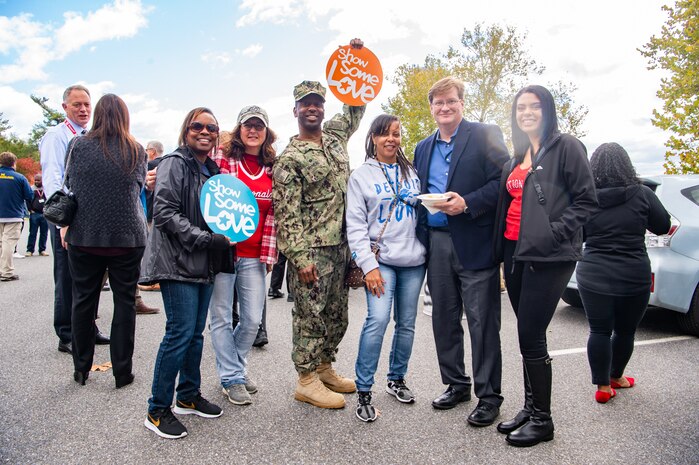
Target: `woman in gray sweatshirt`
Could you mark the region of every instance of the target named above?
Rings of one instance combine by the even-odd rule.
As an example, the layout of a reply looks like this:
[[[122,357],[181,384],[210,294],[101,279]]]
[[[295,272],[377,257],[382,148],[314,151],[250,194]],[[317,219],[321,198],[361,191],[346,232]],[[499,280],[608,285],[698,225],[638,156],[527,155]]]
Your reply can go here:
[[[391,316],[393,306],[395,327],[390,357],[386,391],[401,402],[412,403],[415,397],[405,384],[405,377],[413,343],[418,300],[425,273],[425,248],[416,238],[417,212],[417,196],[420,192],[420,183],[415,171],[402,151],[400,122],[397,117],[383,114],[374,120],[367,136],[365,163],[353,172],[349,179],[346,214],[348,241],[352,256],[365,275],[368,314],[361,333],[355,370],[358,395],[357,417],[364,422],[374,421],[377,416],[371,401],[371,392],[384,335]]]

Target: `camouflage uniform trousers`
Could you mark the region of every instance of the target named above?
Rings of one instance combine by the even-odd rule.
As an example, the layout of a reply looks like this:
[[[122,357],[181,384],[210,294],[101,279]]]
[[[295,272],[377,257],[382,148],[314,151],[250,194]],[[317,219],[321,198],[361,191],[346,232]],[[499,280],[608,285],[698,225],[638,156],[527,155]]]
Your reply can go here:
[[[319,278],[311,288],[299,282],[298,269],[290,263],[290,279],[291,289],[294,295],[294,308],[292,312],[292,359],[298,373],[314,371],[321,362],[334,362],[337,349],[348,327],[348,289],[344,284],[344,277],[349,257],[348,245],[344,243],[336,246],[318,247],[311,249],[311,258],[317,269]]]

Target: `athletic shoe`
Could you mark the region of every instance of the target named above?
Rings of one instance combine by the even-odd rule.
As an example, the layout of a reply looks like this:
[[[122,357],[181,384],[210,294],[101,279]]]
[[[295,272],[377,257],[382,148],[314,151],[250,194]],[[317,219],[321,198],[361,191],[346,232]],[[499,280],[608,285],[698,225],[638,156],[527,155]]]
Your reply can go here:
[[[430,317],[432,316],[432,306],[430,305],[424,305],[423,308],[422,313]]]
[[[258,392],[258,388],[255,382],[248,377],[248,375],[246,375],[244,379],[245,383],[245,387],[248,393],[253,394],[257,393]]]
[[[389,380],[386,388],[386,392],[395,397],[401,402],[406,403],[411,403],[415,401],[415,397],[408,387],[406,385],[404,379],[398,380]]]
[[[18,259],[24,259],[25,257],[25,256],[17,252],[14,252],[13,254],[13,258]]]
[[[250,394],[246,388],[244,384],[233,384],[226,388],[222,388],[222,391],[227,397],[230,402],[236,405],[248,405],[252,403],[252,400]]]
[[[370,391],[367,392],[363,391],[358,391],[358,402],[356,410],[356,415],[361,421],[366,422],[371,422],[375,421],[377,417],[377,413],[375,409],[371,403],[372,395]]]
[[[206,418],[216,418],[222,415],[222,409],[216,405],[208,401],[199,394],[196,397],[190,400],[186,401],[177,400],[174,409],[175,413],[184,415],[189,414],[194,414]]]
[[[159,436],[168,439],[176,439],[181,438],[187,435],[187,431],[186,429],[173,414],[170,408],[165,408],[159,409],[152,413],[148,413],[147,417],[144,421],[144,426]]]
[[[33,252],[26,251],[28,252],[25,253],[25,257],[29,257],[33,256]]]
[[[40,254],[38,255],[43,256],[49,256],[49,253],[45,251],[42,251],[38,253]]]

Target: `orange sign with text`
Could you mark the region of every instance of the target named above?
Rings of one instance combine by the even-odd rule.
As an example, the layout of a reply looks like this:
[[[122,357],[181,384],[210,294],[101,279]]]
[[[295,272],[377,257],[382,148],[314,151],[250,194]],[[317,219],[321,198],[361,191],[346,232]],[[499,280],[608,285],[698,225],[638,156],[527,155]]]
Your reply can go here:
[[[326,67],[326,73],[328,85],[333,94],[342,102],[351,106],[359,106],[367,104],[376,97],[381,89],[383,81],[383,72],[379,59],[367,48],[356,49],[347,44],[338,48],[331,56]]]

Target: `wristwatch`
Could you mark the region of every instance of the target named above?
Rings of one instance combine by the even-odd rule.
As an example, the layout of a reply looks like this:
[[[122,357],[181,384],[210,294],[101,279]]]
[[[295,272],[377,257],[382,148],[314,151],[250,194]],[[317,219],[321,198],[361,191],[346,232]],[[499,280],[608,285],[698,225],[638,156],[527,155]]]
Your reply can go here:
[[[466,205],[463,211],[464,214],[467,214],[469,210],[469,209],[468,205]]]

